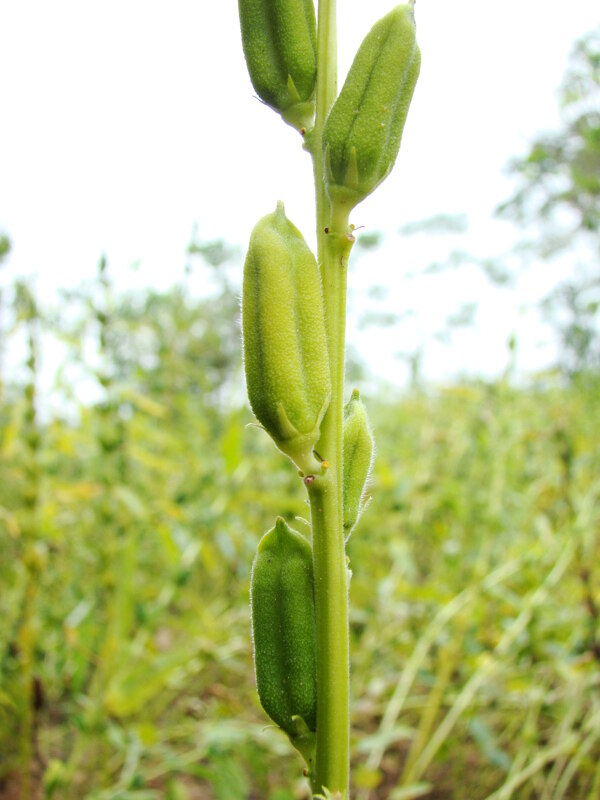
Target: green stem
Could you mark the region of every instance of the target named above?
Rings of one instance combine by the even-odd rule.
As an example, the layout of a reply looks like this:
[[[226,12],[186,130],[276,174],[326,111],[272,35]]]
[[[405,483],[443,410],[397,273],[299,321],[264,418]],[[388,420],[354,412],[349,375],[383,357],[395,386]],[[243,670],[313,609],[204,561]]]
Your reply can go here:
[[[321,142],[324,123],[337,91],[336,19],[335,0],[320,0],[318,12],[318,68],[315,127],[311,133],[309,148],[313,159],[316,196],[318,258],[322,276],[332,387],[331,401],[321,426],[321,437],[317,446],[318,453],[329,463],[329,468],[309,485],[313,542],[317,631],[317,723],[315,767],[313,777],[313,792],[320,793],[324,787],[346,799],[349,793],[349,666],[348,581],[342,521],[342,469],[344,362],[348,239],[346,235],[347,221],[334,220],[324,184],[324,166]]]
[[[18,642],[20,650],[19,666],[22,691],[21,699],[19,744],[20,756],[20,800],[31,800],[31,771],[33,759],[33,739],[34,733],[33,700],[35,626],[34,608],[39,578],[31,564],[27,564],[26,581],[22,624],[19,634]],[[26,558],[31,559],[32,546],[29,544]]]

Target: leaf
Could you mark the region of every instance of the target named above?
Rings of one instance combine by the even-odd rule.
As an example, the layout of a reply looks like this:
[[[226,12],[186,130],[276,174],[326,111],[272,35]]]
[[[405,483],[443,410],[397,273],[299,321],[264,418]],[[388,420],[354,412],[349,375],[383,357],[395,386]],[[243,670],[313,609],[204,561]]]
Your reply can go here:
[[[145,519],[148,515],[148,510],[147,503],[135,492],[127,486],[119,485],[114,488],[115,497],[120,500],[130,513],[135,517],[139,519]]]
[[[128,399],[135,406],[140,410],[153,418],[164,419],[169,415],[169,409],[162,404],[155,401],[149,397],[141,394],[129,388],[124,392],[124,397]]]
[[[379,748],[387,749],[391,745],[404,740],[411,740],[414,736],[414,729],[407,726],[396,725],[388,731],[388,730],[383,731],[379,730],[373,734],[363,737],[358,744],[356,748],[358,752],[365,753],[369,753],[372,749]]]
[[[72,630],[77,628],[88,616],[95,605],[95,601],[88,599],[83,599],[77,604],[64,620],[65,627]]]
[[[422,797],[430,793],[433,789],[433,785],[425,782],[421,782],[417,783],[414,783],[406,787],[400,787],[393,790],[389,796],[390,800],[413,800],[416,798]]]
[[[485,721],[480,715],[470,720],[468,725],[469,731],[481,751],[490,763],[506,772],[510,770],[512,762],[508,755],[498,745],[495,736]]]

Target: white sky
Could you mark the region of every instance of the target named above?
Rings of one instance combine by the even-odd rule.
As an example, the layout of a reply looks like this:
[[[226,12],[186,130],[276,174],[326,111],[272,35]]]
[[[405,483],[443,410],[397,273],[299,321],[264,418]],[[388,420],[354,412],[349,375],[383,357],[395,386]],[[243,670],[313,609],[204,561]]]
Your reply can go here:
[[[222,237],[244,246],[254,222],[282,199],[289,217],[313,240],[311,168],[296,133],[254,97],[243,61],[235,2],[127,0],[4,0],[0,6],[0,229],[10,234],[14,250],[0,278],[38,274],[37,287],[45,298],[56,286],[71,286],[94,275],[100,253],[106,253],[118,285],[167,286],[180,275],[194,223],[202,239]],[[440,213],[468,213],[471,224],[462,246],[486,256],[510,245],[515,231],[490,220],[491,209],[510,193],[511,184],[502,173],[508,158],[523,151],[534,134],[557,123],[556,93],[574,40],[598,24],[598,0],[454,0],[417,0],[416,13],[423,66],[395,171],[354,213],[354,224],[392,231],[405,222]],[[373,279],[389,288],[389,305],[400,312],[408,302],[422,304],[422,321],[410,334],[415,341],[399,342],[386,331],[363,335],[363,343],[377,351],[381,363],[429,335],[429,322],[448,314],[465,296],[465,284],[430,284],[425,292],[407,298],[397,279],[405,261],[411,269],[440,256],[439,241],[430,245],[420,236],[417,241],[394,239],[394,256],[385,251],[366,270],[353,272],[353,313],[360,311],[360,291]],[[521,298],[499,303],[482,283],[479,298],[489,303],[476,338],[467,339],[451,353],[442,347],[426,366],[433,377],[442,377],[446,372],[503,365],[506,337],[519,326]],[[394,5],[393,0],[338,0],[340,83],[363,36],[374,21]],[[523,347],[523,366],[539,364],[539,350]],[[139,260],[141,266],[134,274],[128,267]]]

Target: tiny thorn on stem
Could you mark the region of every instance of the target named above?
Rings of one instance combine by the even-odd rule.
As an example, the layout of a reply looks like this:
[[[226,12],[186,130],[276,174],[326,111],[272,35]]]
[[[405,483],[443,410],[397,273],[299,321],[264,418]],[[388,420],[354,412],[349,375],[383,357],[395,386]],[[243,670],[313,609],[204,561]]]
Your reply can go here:
[[[328,234],[330,229],[328,228],[330,227],[325,227],[324,229],[324,233],[327,234]]]

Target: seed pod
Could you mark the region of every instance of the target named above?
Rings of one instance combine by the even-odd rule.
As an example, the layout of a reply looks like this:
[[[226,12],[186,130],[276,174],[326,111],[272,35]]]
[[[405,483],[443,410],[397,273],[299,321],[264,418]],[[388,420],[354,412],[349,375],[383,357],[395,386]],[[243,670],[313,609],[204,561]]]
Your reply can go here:
[[[299,129],[310,127],[314,114],[314,92],[316,84],[316,20],[313,0],[238,0],[243,48],[252,84],[260,98],[268,105],[280,113],[287,123]]]
[[[293,530],[279,516],[274,528],[264,535],[259,544],[252,568],[250,598],[256,679],[259,698],[265,711],[292,739],[296,739],[308,730],[316,731],[316,626],[314,600],[314,584],[311,546],[305,538]],[[296,717],[304,720],[304,727]]]
[[[398,6],[375,24],[362,43],[356,55],[343,87],[327,118],[323,134],[323,144],[326,163],[326,182],[328,194],[333,203],[343,205],[349,210],[366,197],[391,171],[399,150],[403,129],[420,67],[420,52],[416,42],[413,9],[412,4]]]
[[[278,203],[276,211],[259,220],[252,233],[244,269],[242,320],[245,371],[249,400],[254,414],[282,452],[289,456],[305,475],[320,471],[320,465],[313,455],[313,449],[320,434],[320,423],[329,404],[331,388],[320,273],[315,259],[299,230],[286,218],[283,203]]]
[[[360,398],[356,388],[344,409],[343,468],[343,517],[344,531],[348,536],[356,524],[364,507],[363,496],[366,483],[372,466],[373,452],[374,447],[365,407]]]

